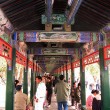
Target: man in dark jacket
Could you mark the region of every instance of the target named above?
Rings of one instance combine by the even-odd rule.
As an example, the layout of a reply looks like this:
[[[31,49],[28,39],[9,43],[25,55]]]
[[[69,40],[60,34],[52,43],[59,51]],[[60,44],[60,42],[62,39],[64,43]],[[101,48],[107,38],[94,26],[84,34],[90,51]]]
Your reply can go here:
[[[92,106],[92,110],[101,110],[101,97],[98,90],[96,90],[96,94],[97,94],[93,99]]]
[[[50,107],[51,103],[52,91],[52,81],[50,77],[47,77],[47,81],[46,85],[47,95],[48,107]]]
[[[57,82],[58,84],[58,79],[56,75],[55,78],[53,81],[53,86],[54,88]]]
[[[74,105],[75,106],[74,102],[75,104],[75,98],[76,86],[76,82],[74,82],[71,90],[71,102],[74,109],[75,109]]]

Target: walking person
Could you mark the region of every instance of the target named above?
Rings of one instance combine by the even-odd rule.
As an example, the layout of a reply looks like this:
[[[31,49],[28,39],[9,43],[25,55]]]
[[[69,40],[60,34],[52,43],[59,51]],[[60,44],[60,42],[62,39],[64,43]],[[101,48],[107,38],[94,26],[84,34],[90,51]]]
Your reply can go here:
[[[42,77],[41,76],[37,76],[36,78],[37,88],[35,96],[35,110],[43,110],[43,105],[45,100],[46,94],[46,87],[44,82],[42,82]]]
[[[75,96],[76,106],[77,110],[80,110],[81,108],[81,85],[82,84],[78,83],[78,87],[76,89]]]
[[[71,90],[71,95],[70,93],[71,97],[71,105],[73,108],[74,110],[75,108],[75,98],[76,86],[76,82],[74,82]]]
[[[59,82],[55,85],[55,89],[54,90],[56,95],[57,93],[57,100],[58,106],[58,110],[63,110],[64,107],[64,110],[68,110],[68,104],[67,104],[69,96],[69,88],[68,83],[64,82],[64,75],[60,75],[59,78],[60,79]],[[62,107],[63,105],[63,109]]]
[[[48,106],[49,108],[51,104],[52,92],[52,82],[50,77],[47,77],[46,89],[47,91],[47,98]]]
[[[54,80],[53,78],[53,86],[54,88],[57,82],[58,84],[58,79],[56,75]]]

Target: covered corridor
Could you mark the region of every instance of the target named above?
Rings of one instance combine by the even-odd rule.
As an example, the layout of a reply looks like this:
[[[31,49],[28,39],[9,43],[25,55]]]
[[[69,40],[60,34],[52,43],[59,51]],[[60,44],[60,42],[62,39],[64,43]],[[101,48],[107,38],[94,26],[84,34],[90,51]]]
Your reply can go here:
[[[81,102],[82,106],[86,106],[86,102],[87,98],[90,94],[92,89],[97,89],[100,91],[102,100],[102,110],[110,110],[110,55],[110,0],[0,0],[0,95],[0,110],[13,110],[14,100],[15,86],[14,81],[18,79],[22,87],[23,93],[27,94],[29,102],[32,99],[36,92],[36,85],[35,80],[36,76],[42,76],[50,74],[51,76],[55,76],[64,75],[66,81],[69,85],[70,92],[72,85],[74,81],[81,82]],[[49,108],[45,108],[48,109],[56,110],[57,106],[54,94],[52,100],[52,106]],[[73,108],[69,107],[70,110]]]

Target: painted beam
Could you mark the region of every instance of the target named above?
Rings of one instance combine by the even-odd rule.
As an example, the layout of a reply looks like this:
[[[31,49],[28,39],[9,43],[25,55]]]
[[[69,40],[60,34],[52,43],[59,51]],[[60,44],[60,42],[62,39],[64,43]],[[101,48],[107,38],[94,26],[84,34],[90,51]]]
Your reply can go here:
[[[72,3],[69,14],[67,21],[67,24],[70,25],[71,25],[72,22],[81,4],[83,0],[74,0]]]
[[[30,41],[31,45],[37,46],[39,43],[36,44],[36,43],[34,45],[34,42],[47,42],[53,43],[53,41],[56,42],[79,42],[84,43],[92,41],[93,38],[95,37],[96,40],[98,35],[99,37],[100,35],[100,33],[96,32],[83,32],[85,31],[79,32],[41,32],[37,31],[39,32],[33,31],[23,31],[25,32],[21,31],[17,31],[14,37],[17,38],[14,40],[23,41],[29,43]],[[41,19],[39,18],[36,19],[32,19],[34,20],[25,24],[21,24],[18,28],[21,28],[30,24],[35,21]],[[32,41],[33,43],[31,43]]]

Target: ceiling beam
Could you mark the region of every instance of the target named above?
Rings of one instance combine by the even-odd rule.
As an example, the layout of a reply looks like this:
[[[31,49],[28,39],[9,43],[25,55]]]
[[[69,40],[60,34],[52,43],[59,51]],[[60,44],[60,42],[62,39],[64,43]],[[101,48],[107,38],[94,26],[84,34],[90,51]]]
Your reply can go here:
[[[81,16],[84,16],[88,18],[88,19],[92,19],[90,20],[96,22],[96,24],[100,24],[101,26],[106,23],[104,22],[106,21],[102,21],[100,17],[99,19],[99,16],[87,10],[86,9],[85,7],[85,11],[82,11],[79,13],[83,15]],[[89,14],[87,14],[88,11]]]
[[[0,4],[0,8],[1,7],[8,4],[13,2],[17,0],[6,0],[6,1]]]
[[[83,0],[74,0],[71,6],[70,11],[68,16],[67,23],[69,25],[71,25],[72,22],[75,17],[76,14]]]
[[[103,0],[100,0],[102,1],[98,0],[96,1],[103,5],[107,5],[105,6],[110,7],[110,1],[105,0],[107,1]],[[90,0],[90,1],[91,1],[92,0]]]
[[[95,21],[89,17],[87,16],[81,16],[84,14],[79,13],[80,17],[79,20],[83,22],[85,24],[87,24],[93,26],[93,25],[98,27],[99,28],[103,25],[99,24]],[[91,27],[90,26],[90,28],[91,28]]]
[[[49,57],[56,56],[56,57],[59,56],[72,56],[70,55],[34,55],[37,56],[41,56],[39,57],[45,56]]]
[[[22,9],[18,10],[19,11],[15,10],[15,11],[10,13],[10,12],[7,13],[7,17],[8,15],[11,19],[11,17],[15,17],[17,15],[29,10],[32,10],[32,7],[34,10],[34,6],[38,5],[37,4],[33,4],[35,5]],[[37,11],[43,9],[43,6],[42,8],[43,5],[41,5],[37,8],[39,9],[35,11]]]
[[[48,25],[51,21],[52,8],[52,0],[46,0],[46,6],[47,4],[46,13],[47,19],[47,23]]]
[[[21,29],[21,28],[26,26],[40,19],[41,18],[36,18],[38,19],[34,19],[30,21],[28,21],[28,22],[23,24],[19,26],[17,26],[17,30]]]
[[[26,18],[27,16],[22,16],[15,18],[11,19],[12,24],[13,23]],[[37,12],[36,14],[33,12],[32,11],[30,18],[37,17],[38,17],[38,16]],[[28,17],[29,17],[30,16],[28,16]]]
[[[92,3],[84,2],[82,6],[87,8],[93,12],[101,16],[101,19],[103,16],[104,20],[106,18],[108,20],[110,20],[109,16],[108,18],[109,13],[110,12],[104,11],[109,9],[104,9],[106,10],[99,8],[103,6],[101,5],[99,5],[99,7],[95,5],[90,4]],[[93,1],[92,0],[92,2],[93,2]]]
[[[56,62],[57,61],[61,61],[59,60],[63,61],[67,61],[70,57],[71,59],[71,55],[34,55],[34,58],[33,59],[37,61],[41,61],[42,64],[43,60],[45,62],[50,60],[54,60],[54,59],[52,59],[53,56],[55,59]],[[46,59],[47,57],[47,61]],[[58,59],[58,57],[59,57],[59,58]],[[40,59],[41,58],[43,59]]]
[[[18,5],[19,7],[16,6],[10,9],[10,8],[4,12],[7,12],[5,13],[12,12],[14,13],[25,9],[26,11],[28,7],[29,9],[33,7],[34,9],[36,5],[38,9],[39,8],[43,6],[41,5],[45,6],[43,3],[43,2],[38,3],[38,1],[35,2],[33,2],[26,5],[19,6],[19,3]]]
[[[12,11],[13,8],[18,8],[23,7],[26,3],[30,3],[30,1],[25,2],[27,1],[23,2],[20,0],[15,0],[15,2],[11,3],[6,4],[8,5],[4,5],[1,7],[5,10],[3,11],[9,10],[10,12],[10,7]]]
[[[44,65],[49,64],[53,64],[57,65],[58,64],[67,63],[69,61],[59,61],[61,60],[53,62],[49,61],[43,61],[45,62],[40,61],[36,61],[36,63],[41,64],[46,64]]]

